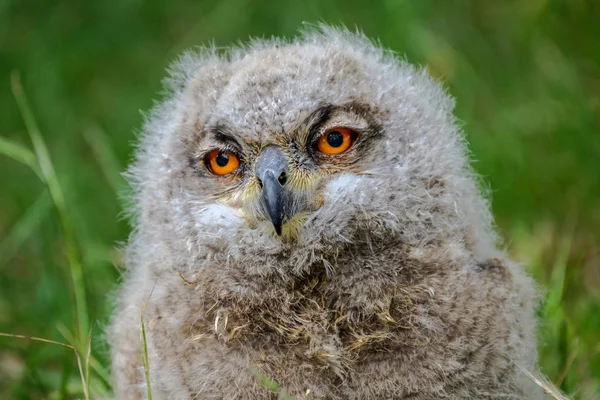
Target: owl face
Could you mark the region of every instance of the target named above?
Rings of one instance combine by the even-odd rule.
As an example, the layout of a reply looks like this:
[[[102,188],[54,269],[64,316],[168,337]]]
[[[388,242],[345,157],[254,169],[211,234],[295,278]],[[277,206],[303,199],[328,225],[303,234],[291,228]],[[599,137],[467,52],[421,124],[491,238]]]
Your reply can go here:
[[[317,105],[286,122],[287,127],[278,132],[260,132],[256,135],[247,135],[237,131],[235,125],[223,120],[207,126],[195,152],[191,156],[191,164],[199,179],[204,181],[210,187],[212,200],[229,207],[245,220],[248,228],[262,230],[266,234],[275,235],[285,242],[296,239],[308,219],[325,204],[328,183],[343,175],[356,177],[366,174],[372,161],[368,156],[382,146],[382,130],[378,123],[368,111],[369,106],[351,101],[339,105],[329,104]],[[270,129],[268,123],[264,130]]]
[[[480,199],[467,165],[463,143],[452,120],[452,100],[425,73],[403,63],[360,38],[335,32],[326,35],[308,36],[298,42],[258,44],[223,58],[214,54],[183,57],[173,76],[174,97],[157,111],[146,130],[160,130],[159,140],[148,144],[147,157],[135,166],[148,176],[141,189],[152,191],[153,202],[146,207],[162,217],[172,244],[191,254],[205,254],[208,248],[214,257],[251,264],[289,263],[300,270],[312,260],[339,255],[350,247],[363,246],[377,247],[399,244],[421,247],[450,235],[466,246],[477,237],[475,218],[487,218],[486,204]]]

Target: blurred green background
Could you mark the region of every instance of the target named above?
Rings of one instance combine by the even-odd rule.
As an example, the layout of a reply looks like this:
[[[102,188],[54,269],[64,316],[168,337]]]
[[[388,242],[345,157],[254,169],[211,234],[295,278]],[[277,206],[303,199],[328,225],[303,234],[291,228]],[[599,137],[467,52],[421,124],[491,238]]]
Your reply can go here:
[[[109,394],[107,348],[103,341],[103,330],[111,311],[110,297],[118,282],[122,264],[116,245],[127,239],[129,230],[118,195],[127,188],[120,174],[132,157],[132,144],[144,118],[139,110],[148,110],[159,95],[166,65],[185,49],[207,43],[225,47],[255,37],[276,35],[293,36],[304,22],[341,24],[358,28],[414,63],[426,65],[457,99],[456,115],[463,123],[472,151],[475,167],[492,190],[493,209],[499,229],[512,256],[525,263],[541,286],[539,343],[541,368],[550,380],[575,399],[600,399],[600,2],[583,0],[429,1],[253,1],[249,0],[167,1],[112,0],[96,1],[0,0],[0,262],[0,332],[35,336],[74,345],[81,353],[86,384],[82,383],[73,351],[51,344],[12,337],[0,337],[0,399],[81,398],[89,386],[92,398]],[[27,116],[25,94],[33,113]]]

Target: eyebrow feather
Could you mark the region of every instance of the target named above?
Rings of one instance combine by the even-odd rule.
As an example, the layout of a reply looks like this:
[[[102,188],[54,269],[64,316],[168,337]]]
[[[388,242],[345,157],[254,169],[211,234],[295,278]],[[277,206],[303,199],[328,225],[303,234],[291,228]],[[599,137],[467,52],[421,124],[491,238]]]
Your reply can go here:
[[[233,146],[237,148],[242,146],[237,138],[231,132],[226,125],[220,123],[207,129],[207,133],[211,136],[214,141],[223,143],[224,144]]]
[[[310,136],[314,136],[315,133],[319,131],[319,130],[330,118],[331,114],[334,109],[333,105],[328,104],[320,107],[311,114],[307,119],[309,127]]]

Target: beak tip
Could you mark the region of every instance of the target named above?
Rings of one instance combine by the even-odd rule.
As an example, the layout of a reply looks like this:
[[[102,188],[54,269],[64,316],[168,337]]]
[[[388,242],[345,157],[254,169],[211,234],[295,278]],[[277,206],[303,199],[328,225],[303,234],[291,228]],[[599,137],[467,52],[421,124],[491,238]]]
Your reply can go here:
[[[280,223],[278,224],[274,224],[275,231],[279,237],[280,235],[281,237],[282,231],[282,224]]]

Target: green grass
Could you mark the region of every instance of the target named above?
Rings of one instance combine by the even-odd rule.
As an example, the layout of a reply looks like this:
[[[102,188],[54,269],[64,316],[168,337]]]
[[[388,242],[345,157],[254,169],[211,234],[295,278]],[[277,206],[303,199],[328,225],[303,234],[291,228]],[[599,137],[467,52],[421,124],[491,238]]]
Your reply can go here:
[[[300,1],[294,2],[229,0],[154,2],[107,0],[102,2],[7,0],[0,2],[0,207],[0,332],[36,337],[67,344],[73,349],[16,337],[0,337],[0,399],[83,398],[88,387],[91,399],[108,394],[108,353],[103,337],[122,263],[115,244],[127,239],[129,231],[118,195],[126,188],[120,173],[131,158],[135,133],[143,123],[139,110],[147,110],[157,96],[166,65],[186,48],[213,42],[224,47],[251,36],[293,35],[304,21],[338,23],[359,28],[413,62],[427,66],[457,99],[456,111],[470,142],[476,169],[492,189],[493,210],[501,233],[515,258],[525,263],[544,293],[539,310],[540,365],[551,381],[574,399],[600,399],[600,84],[600,7],[596,0],[512,0],[501,2],[461,1]],[[74,348],[81,359],[79,368]]]

